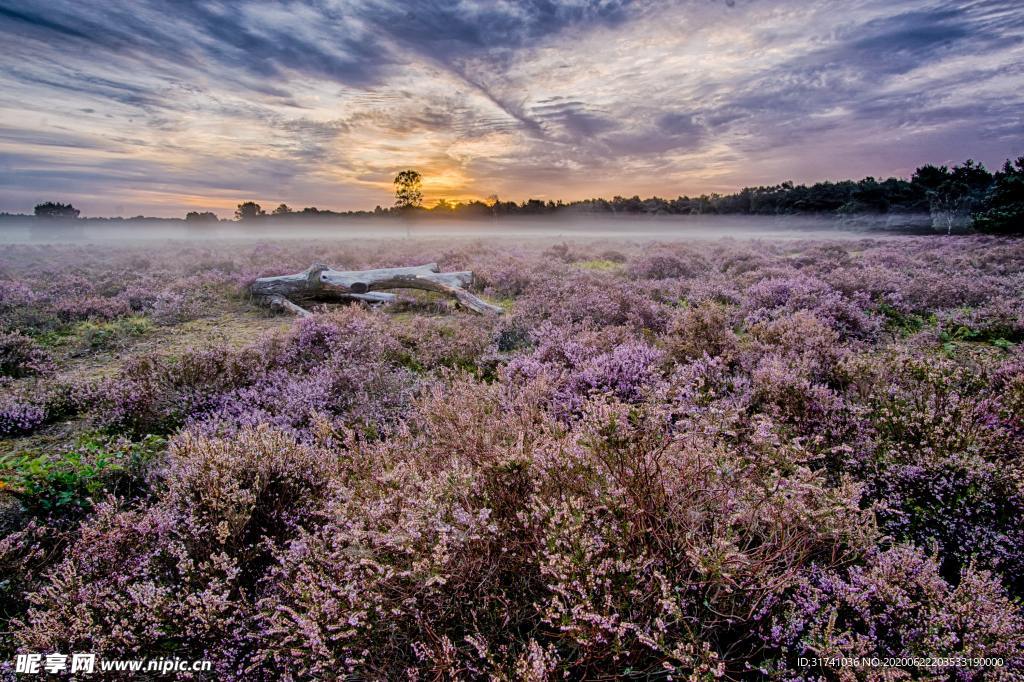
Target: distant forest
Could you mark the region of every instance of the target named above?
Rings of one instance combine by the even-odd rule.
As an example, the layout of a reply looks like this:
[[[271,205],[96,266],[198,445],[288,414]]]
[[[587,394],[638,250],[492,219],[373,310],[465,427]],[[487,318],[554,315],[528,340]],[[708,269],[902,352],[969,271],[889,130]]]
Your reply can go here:
[[[311,220],[370,217],[441,217],[474,219],[513,216],[542,216],[584,214],[647,216],[678,215],[819,215],[844,216],[902,214],[929,214],[932,228],[946,233],[971,229],[997,233],[1024,233],[1024,156],[1014,162],[1008,161],[995,173],[970,160],[952,167],[925,165],[917,169],[909,180],[900,178],[827,181],[807,185],[788,182],[770,186],[747,187],[735,193],[665,198],[615,197],[611,199],[598,198],[565,202],[529,199],[519,203],[493,198],[489,201],[453,202],[441,199],[431,208],[422,206],[421,175],[413,169],[400,172],[395,179],[395,205],[387,208],[378,206],[372,211],[335,211],[310,207],[295,210],[283,203],[269,212],[254,201],[241,202],[233,218],[241,222]],[[70,204],[48,202],[35,206],[35,217],[50,220],[78,219],[80,212]],[[213,212],[188,212],[184,221],[198,226],[224,221]],[[26,217],[0,213],[0,218]],[[138,216],[127,220],[155,220]]]

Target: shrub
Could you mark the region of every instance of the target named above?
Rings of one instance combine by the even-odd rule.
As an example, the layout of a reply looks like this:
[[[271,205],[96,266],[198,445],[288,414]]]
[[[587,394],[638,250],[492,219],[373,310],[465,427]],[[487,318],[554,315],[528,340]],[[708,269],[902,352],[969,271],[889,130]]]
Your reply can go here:
[[[33,375],[39,375],[49,373],[54,367],[49,353],[42,348],[32,339],[18,332],[4,333],[0,332],[0,376],[17,378]]]
[[[479,318],[459,318],[452,320],[441,318],[426,318],[418,317],[396,326],[393,332],[401,344],[403,351],[399,362],[417,372],[444,368],[471,371],[479,370],[492,344],[493,326],[490,321]]]
[[[804,275],[790,277],[767,278],[748,288],[746,306],[748,324],[754,324],[800,311],[811,311],[845,337],[854,338],[871,338],[878,330],[879,322],[865,311],[869,307],[864,299],[849,299],[824,282]]]
[[[657,252],[646,254],[631,264],[628,269],[630,276],[635,279],[654,279],[689,278],[700,274],[707,270],[708,266],[698,255],[684,252]]]
[[[86,295],[58,299],[54,305],[54,309],[59,319],[65,322],[74,322],[90,320],[95,321],[109,321],[129,315],[131,310],[126,301],[120,299]]]
[[[258,344],[239,350],[223,346],[199,350],[188,350],[178,357],[136,356],[126,361],[117,375],[78,389],[79,401],[89,406],[92,418],[99,428],[142,436],[149,433],[168,434],[178,428],[188,419],[206,414],[218,407],[220,396],[240,387],[250,385],[271,366],[277,347],[273,340],[264,345]]]
[[[523,261],[515,262],[500,262],[474,271],[474,286],[491,296],[501,299],[516,297],[527,291],[533,283],[533,278]]]
[[[590,395],[606,393],[627,401],[637,402],[657,385],[660,375],[659,365],[663,355],[660,351],[645,343],[630,339],[613,345],[607,350],[589,344],[576,334],[544,324],[536,334],[538,346],[533,355],[514,358],[505,369],[505,376],[514,381],[529,382],[544,386],[554,412],[566,418],[577,412]]]
[[[30,607],[18,623],[17,644],[31,651],[88,651],[111,657],[147,656],[157,651],[184,649],[215,661],[216,643],[229,639],[234,628],[239,626],[238,603],[232,599],[238,568],[234,560],[212,547],[192,554],[195,544],[188,542],[191,529],[161,505],[142,510],[122,510],[110,503],[101,503],[81,530],[78,541],[48,574],[46,583],[28,597]]]
[[[720,356],[728,361],[735,360],[738,349],[738,338],[734,332],[729,312],[724,306],[711,302],[703,302],[697,305],[684,307],[673,315],[664,338],[667,350],[671,357],[681,362],[697,359],[706,354],[712,357]]]
[[[187,321],[199,317],[202,311],[199,301],[180,292],[168,291],[163,291],[156,296],[149,308],[149,315],[158,323],[168,325]]]
[[[15,332],[46,331],[59,324],[45,304],[45,297],[24,282],[7,280],[0,280],[0,328]]]
[[[876,657],[1003,658],[1004,666],[998,674],[1014,676],[1024,667],[1024,616],[989,573],[968,568],[955,586],[940,578],[936,560],[917,549],[901,546],[875,555],[867,566],[855,566],[845,571],[817,571],[801,585],[787,603],[785,618],[776,621],[769,640],[784,652],[780,667],[796,673],[795,658],[799,656],[828,657]],[[986,679],[986,669],[971,667],[937,669],[959,679]]]
[[[18,397],[8,396],[0,399],[0,436],[7,437],[29,433],[40,427],[46,420],[46,408]]]
[[[270,424],[302,438],[317,417],[330,418],[336,426],[346,425],[358,428],[368,436],[376,436],[393,424],[408,402],[413,389],[403,370],[396,370],[383,363],[354,362],[337,355],[327,364],[306,374],[292,373],[281,369],[273,370],[252,384],[218,396],[214,407],[208,415],[195,415],[190,422],[205,421],[214,433],[230,433],[241,427]]]
[[[274,549],[288,542],[304,523],[315,523],[310,513],[332,479],[335,460],[270,429],[245,430],[228,442],[186,435],[172,444],[162,490],[154,505],[136,510],[122,509],[107,501],[98,505],[95,513],[82,527],[80,539],[52,571],[46,584],[29,597],[30,606],[17,633],[20,645],[31,650],[85,650],[111,657],[147,656],[157,651],[182,650],[214,661],[225,674],[237,654],[230,646],[239,632],[245,632],[246,608],[257,580],[270,563]]]
[[[592,326],[628,325],[636,329],[664,330],[669,310],[638,291],[633,284],[610,273],[577,270],[563,277],[536,282],[517,302],[513,312],[530,327],[535,327],[545,320],[561,325],[588,324]]]
[[[458,384],[419,405],[409,433],[376,445],[351,461],[352,471],[374,471],[328,504],[327,525],[304,532],[282,557],[256,610],[256,625],[243,633],[244,648],[253,652],[243,669],[251,677],[318,677],[335,668],[351,675],[391,677],[411,668],[436,674],[461,670],[476,675],[508,675],[532,665],[581,678],[602,670],[713,672],[725,669],[720,650],[709,643],[727,640],[752,655],[760,645],[742,638],[742,624],[757,616],[759,599],[795,582],[805,561],[838,556],[865,543],[864,517],[848,493],[827,493],[806,469],[783,480],[769,468],[740,466],[725,449],[709,457],[667,437],[663,420],[614,402],[589,405],[578,432],[565,435],[528,404],[493,387]],[[460,397],[458,410],[445,395]],[[429,622],[432,634],[424,637],[423,622]],[[731,522],[719,525],[727,508]]]
[[[957,341],[987,342],[1000,347],[1007,348],[1024,340],[1024,309],[1019,302],[1002,298],[988,302],[980,308],[950,311],[939,316],[940,340],[946,343]]]
[[[1024,499],[1021,495],[1012,418],[996,395],[1014,398],[980,368],[962,365],[950,359],[907,356],[891,359],[873,380],[870,417],[875,437],[872,455],[853,469],[865,482],[865,494],[876,502],[881,526],[895,537],[925,547],[935,545],[939,550],[939,564],[947,580],[954,580],[973,560],[980,568],[993,569],[1006,579],[1008,585],[1017,595],[1024,584],[1024,559],[1018,549],[1024,530],[1021,522]],[[1000,392],[989,397],[989,384]]]

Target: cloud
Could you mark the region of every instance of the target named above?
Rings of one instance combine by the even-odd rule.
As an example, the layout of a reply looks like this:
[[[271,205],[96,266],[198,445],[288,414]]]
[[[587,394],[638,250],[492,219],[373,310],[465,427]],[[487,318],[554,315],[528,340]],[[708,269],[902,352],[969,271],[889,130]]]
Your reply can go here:
[[[148,0],[0,0],[0,161],[6,175],[0,210],[25,210],[41,191],[84,198],[97,213],[129,202],[174,214],[176,192],[192,207],[205,196],[218,207],[232,195],[348,209],[387,202],[393,172],[415,166],[428,174],[428,195],[570,198],[606,194],[680,194],[786,179],[905,173],[919,163],[957,161],[948,155],[963,152],[993,164],[1024,151],[1024,8],[1017,1],[855,0],[845,3],[751,0],[736,2],[645,0],[425,0],[191,1],[170,4]]]

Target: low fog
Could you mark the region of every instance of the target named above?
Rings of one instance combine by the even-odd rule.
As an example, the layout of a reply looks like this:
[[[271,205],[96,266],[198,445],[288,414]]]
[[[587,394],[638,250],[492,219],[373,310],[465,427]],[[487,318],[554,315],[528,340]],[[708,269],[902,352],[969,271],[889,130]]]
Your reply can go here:
[[[115,243],[176,240],[357,239],[547,239],[702,240],[723,238],[792,239],[820,238],[841,239],[931,233],[926,216],[888,216],[844,218],[794,216],[709,216],[633,217],[511,218],[477,220],[348,218],[328,222],[284,223],[268,220],[252,223],[225,221],[197,226],[180,221],[83,219],[72,221],[11,221],[0,224],[0,243]]]

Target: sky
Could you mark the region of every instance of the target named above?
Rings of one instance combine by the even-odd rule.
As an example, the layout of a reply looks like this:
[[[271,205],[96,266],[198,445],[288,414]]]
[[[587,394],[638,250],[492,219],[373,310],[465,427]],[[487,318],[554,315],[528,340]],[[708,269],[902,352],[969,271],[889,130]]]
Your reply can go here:
[[[685,2],[610,0],[313,0],[308,2],[97,0],[0,0],[0,211],[29,212],[41,200],[71,201],[87,216],[124,215],[182,216],[187,210],[211,210],[226,218],[241,200],[347,210],[391,205],[395,172],[411,167],[423,173],[425,202],[496,197],[507,200],[699,194],[783,181],[908,176],[923,162],[953,164],[972,157],[992,167],[1024,153],[1024,2],[1017,0],[959,2],[891,0],[696,0]]]

